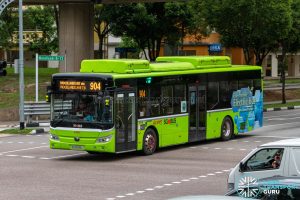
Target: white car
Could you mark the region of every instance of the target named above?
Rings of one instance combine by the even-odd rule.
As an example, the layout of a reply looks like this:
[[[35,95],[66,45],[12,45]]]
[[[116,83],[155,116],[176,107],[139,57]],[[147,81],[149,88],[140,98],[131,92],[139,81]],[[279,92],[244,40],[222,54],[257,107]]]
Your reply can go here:
[[[240,188],[257,181],[260,179],[277,176],[294,177],[300,176],[300,138],[292,139],[282,140],[265,144],[262,145],[250,152],[246,157],[242,159],[240,163],[236,165],[230,173],[228,179],[228,190],[238,190],[240,186]]]

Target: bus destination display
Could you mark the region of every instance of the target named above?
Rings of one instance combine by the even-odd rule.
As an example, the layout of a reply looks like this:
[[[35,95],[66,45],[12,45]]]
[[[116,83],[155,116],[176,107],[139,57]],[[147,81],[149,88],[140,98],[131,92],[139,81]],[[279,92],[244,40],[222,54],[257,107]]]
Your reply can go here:
[[[101,89],[101,82],[97,81],[87,81],[69,80],[60,80],[59,83],[59,89],[62,90],[67,91],[65,90],[79,91],[83,91],[83,92],[87,91],[93,92],[100,91]]]

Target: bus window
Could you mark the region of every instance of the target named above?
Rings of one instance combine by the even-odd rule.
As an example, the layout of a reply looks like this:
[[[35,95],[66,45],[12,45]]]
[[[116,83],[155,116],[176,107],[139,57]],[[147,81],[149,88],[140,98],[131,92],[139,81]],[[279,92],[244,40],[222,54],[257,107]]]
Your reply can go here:
[[[183,102],[184,104],[186,100],[186,89],[185,85],[175,85],[174,88],[174,96],[173,100],[174,112],[175,114],[179,114],[185,112],[187,111],[181,110],[181,106]]]
[[[226,108],[230,108],[230,106],[231,94],[232,94],[230,89],[230,85],[228,81],[220,81],[220,103],[218,108],[222,108],[220,109]]]
[[[159,92],[161,92],[159,88],[157,87],[151,87],[150,90],[150,100],[149,105],[150,103],[150,115],[153,116],[159,116],[160,114],[160,97],[161,93]]]
[[[168,114],[166,115],[173,114],[173,86],[169,85],[171,86],[163,86],[161,90],[162,90],[162,95],[161,104],[162,110],[162,114]]]
[[[138,110],[139,114],[138,112],[140,118],[149,117],[149,113],[147,108],[148,104],[147,106],[149,99],[149,93],[148,88],[144,87],[142,87],[138,89]]]
[[[219,102],[219,83],[217,82],[208,82],[208,89],[207,104],[207,108],[209,109],[213,109],[217,108],[217,106]]]
[[[243,80],[239,80],[238,83],[238,87],[239,89],[244,88],[250,87],[249,88],[251,89],[253,86],[253,80],[247,79]]]

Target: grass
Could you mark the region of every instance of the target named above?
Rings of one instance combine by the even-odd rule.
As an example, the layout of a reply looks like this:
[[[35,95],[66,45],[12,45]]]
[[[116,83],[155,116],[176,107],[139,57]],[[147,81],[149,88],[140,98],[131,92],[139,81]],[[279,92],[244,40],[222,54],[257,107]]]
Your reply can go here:
[[[0,109],[18,107],[19,101],[19,74],[14,74],[14,68],[7,68],[7,77],[0,76]],[[24,86],[25,101],[31,101],[35,100],[35,67],[24,67],[24,78],[25,88]],[[39,68],[39,100],[44,100],[46,93],[46,86],[50,84],[51,79],[51,75],[58,72],[58,69],[50,68]]]
[[[267,108],[274,108],[287,107],[296,106],[300,106],[300,102],[288,102],[285,104],[270,104],[264,105],[265,110]]]
[[[18,128],[11,128],[13,129],[8,129],[1,131],[0,130],[0,134],[28,134],[33,130],[35,130],[30,128],[26,128],[22,130],[21,130]]]

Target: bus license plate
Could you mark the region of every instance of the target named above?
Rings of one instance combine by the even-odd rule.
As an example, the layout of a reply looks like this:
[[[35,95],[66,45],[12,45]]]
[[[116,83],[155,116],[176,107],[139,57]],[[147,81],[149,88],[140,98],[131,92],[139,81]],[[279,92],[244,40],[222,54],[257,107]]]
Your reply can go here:
[[[77,145],[73,145],[70,147],[74,150],[84,150],[84,146]]]

